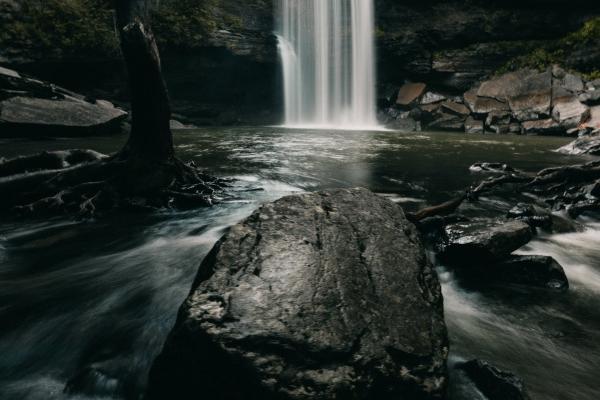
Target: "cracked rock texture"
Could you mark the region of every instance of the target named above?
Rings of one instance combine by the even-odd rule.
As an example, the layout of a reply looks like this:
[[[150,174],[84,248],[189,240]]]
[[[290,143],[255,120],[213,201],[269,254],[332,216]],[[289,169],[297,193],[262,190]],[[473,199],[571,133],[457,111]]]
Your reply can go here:
[[[397,205],[364,189],[353,189],[291,196],[263,206],[245,221],[233,227],[204,260],[190,295],[181,308],[177,323],[151,372],[148,398],[269,399],[418,399],[442,398],[445,392],[448,345],[440,287],[436,273],[428,262],[415,229]]]

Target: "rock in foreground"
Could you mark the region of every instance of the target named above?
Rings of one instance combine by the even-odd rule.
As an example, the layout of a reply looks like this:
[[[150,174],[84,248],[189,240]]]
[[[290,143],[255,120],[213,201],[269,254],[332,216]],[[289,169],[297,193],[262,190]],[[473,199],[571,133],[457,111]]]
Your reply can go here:
[[[424,249],[412,224],[407,221],[401,209],[389,201],[362,188],[292,196],[264,206],[245,221],[233,227],[204,260],[190,295],[181,308],[177,323],[151,373],[148,397],[152,399],[174,398],[241,399],[419,399],[442,398],[446,384],[447,339],[440,288],[436,274],[426,259]]]

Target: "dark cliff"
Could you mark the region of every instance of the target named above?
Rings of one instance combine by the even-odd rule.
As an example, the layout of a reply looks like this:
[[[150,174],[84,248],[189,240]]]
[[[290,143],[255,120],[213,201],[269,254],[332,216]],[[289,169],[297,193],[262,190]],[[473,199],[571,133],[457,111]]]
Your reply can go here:
[[[600,3],[574,0],[506,0],[493,2],[476,0],[376,0],[379,84],[382,93],[387,84],[397,85],[406,80],[422,80],[448,91],[463,92],[474,82],[497,71],[522,66],[542,68],[555,62],[587,74],[600,74]],[[175,112],[201,124],[276,122],[280,115],[281,100],[273,12],[275,0],[250,0],[242,2],[234,0],[157,0],[153,27],[161,45],[165,72],[174,102]],[[0,0],[0,62],[77,90],[94,93],[114,99],[127,98],[121,91],[122,70],[112,30],[112,14],[106,0],[47,1],[43,3],[29,0]]]

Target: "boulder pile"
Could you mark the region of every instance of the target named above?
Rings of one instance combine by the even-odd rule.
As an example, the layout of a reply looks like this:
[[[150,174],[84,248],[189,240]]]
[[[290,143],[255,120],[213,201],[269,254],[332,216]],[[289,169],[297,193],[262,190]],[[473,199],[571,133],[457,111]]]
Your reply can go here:
[[[381,122],[392,128],[407,130],[434,129],[476,133],[562,135],[566,134],[583,135],[600,132],[600,80],[586,82],[578,75],[567,71],[557,66],[544,71],[524,69],[497,76],[477,84],[460,96],[454,96],[429,90],[426,84],[409,82],[395,90],[387,91],[386,98],[379,100],[384,109],[380,114]]]

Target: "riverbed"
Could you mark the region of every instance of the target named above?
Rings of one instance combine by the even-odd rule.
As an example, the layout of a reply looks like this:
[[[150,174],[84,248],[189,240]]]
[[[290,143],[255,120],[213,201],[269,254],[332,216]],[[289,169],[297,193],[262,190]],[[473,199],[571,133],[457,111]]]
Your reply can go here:
[[[256,128],[236,127],[176,131],[175,140],[178,155],[219,176],[234,179],[220,203],[210,208],[183,212],[165,211],[149,215],[136,214],[79,222],[67,217],[47,221],[0,221],[0,399],[138,398],[144,390],[148,371],[175,320],[177,311],[187,294],[201,260],[227,228],[252,213],[260,204],[294,193],[341,187],[363,186],[388,197],[409,209],[444,201],[483,176],[468,170],[475,161],[504,162],[530,172],[546,167],[586,161],[552,151],[569,141],[565,138],[429,133],[288,130],[276,127]],[[526,254],[552,254],[564,267],[572,286],[567,293],[530,292],[519,288],[495,287],[476,288],[464,286],[450,270],[438,265],[444,293],[446,318],[451,342],[451,361],[482,358],[523,377],[533,399],[594,400],[600,398],[600,384],[596,378],[600,366],[600,223],[582,219],[585,227],[581,232],[539,236],[519,252]],[[0,142],[0,157],[70,148],[88,148],[107,153],[118,150],[126,137],[113,137]],[[65,392],[65,386],[89,367],[103,372],[101,377],[77,395]],[[478,397],[456,383],[451,390],[453,400]]]

